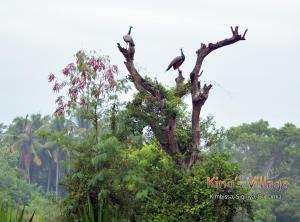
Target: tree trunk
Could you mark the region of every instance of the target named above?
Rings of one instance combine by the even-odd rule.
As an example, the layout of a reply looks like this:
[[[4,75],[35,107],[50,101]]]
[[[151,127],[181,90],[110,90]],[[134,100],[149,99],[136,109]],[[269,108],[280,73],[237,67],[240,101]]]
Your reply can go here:
[[[56,195],[56,200],[58,200],[58,196],[59,186],[59,163],[57,159],[56,166],[56,182],[55,186],[56,190],[55,189]]]
[[[28,183],[29,184],[31,184],[31,180],[30,169],[30,164],[27,169]]]
[[[192,111],[192,147],[197,150],[200,149],[200,118],[201,106],[198,104],[194,104],[193,102],[193,107],[194,107]]]
[[[117,131],[116,122],[116,111],[117,113],[116,109],[116,105],[117,104],[113,103],[111,113],[110,124],[112,136],[113,135],[115,136]]]
[[[49,164],[48,173],[47,188],[47,193],[51,192],[50,191],[51,181],[51,163]]]
[[[94,110],[94,125],[96,136],[95,134],[96,143],[98,143],[98,138],[99,134],[98,130],[99,132],[98,127],[98,118],[97,109],[97,105],[95,105]]]
[[[171,116],[170,118],[169,116],[168,124],[166,128],[168,140],[168,144],[169,146],[168,150],[170,150],[172,156],[179,152],[178,143],[177,144],[176,133],[176,116]]]

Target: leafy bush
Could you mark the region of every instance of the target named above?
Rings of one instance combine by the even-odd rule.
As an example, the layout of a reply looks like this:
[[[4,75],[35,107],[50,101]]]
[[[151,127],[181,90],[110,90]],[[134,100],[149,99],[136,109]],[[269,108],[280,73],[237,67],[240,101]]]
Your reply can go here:
[[[196,164],[190,173],[188,173],[177,166],[171,158],[156,143],[146,144],[141,147],[125,147],[114,137],[103,138],[96,148],[92,156],[87,149],[80,148],[85,153],[74,162],[74,170],[67,180],[67,186],[69,189],[69,195],[63,202],[68,215],[74,218],[78,217],[85,211],[77,209],[84,209],[88,205],[87,198],[88,194],[94,190],[98,191],[98,200],[104,202],[111,222],[116,218],[123,218],[125,222],[129,220],[142,221],[218,221],[218,218],[225,218],[229,222],[241,207],[246,209],[251,214],[250,204],[245,200],[215,200],[210,198],[211,195],[218,194],[224,194],[229,192],[233,195],[248,192],[239,187],[234,190],[207,188],[207,178],[216,175],[223,178],[234,179],[240,172],[237,164],[230,163],[230,155],[226,153],[224,154],[203,154],[202,161]],[[91,161],[86,155],[90,155]]]

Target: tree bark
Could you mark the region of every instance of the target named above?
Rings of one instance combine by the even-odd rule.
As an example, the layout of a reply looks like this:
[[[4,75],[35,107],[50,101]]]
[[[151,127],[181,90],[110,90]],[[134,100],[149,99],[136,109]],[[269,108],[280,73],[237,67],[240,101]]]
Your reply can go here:
[[[96,145],[99,141],[99,137],[98,139],[99,134],[98,123],[98,118],[97,109],[97,105],[95,105],[94,110],[94,115],[93,122],[95,130],[95,135],[96,133],[95,137]]]
[[[213,51],[224,46],[233,44],[241,40],[245,40],[245,37],[247,30],[241,36],[238,32],[238,25],[234,29],[231,27],[232,36],[230,37],[215,43],[210,43],[207,45],[201,42],[201,47],[196,52],[197,56],[196,63],[190,75],[190,82],[184,83],[184,78],[180,69],[178,72],[178,76],[175,80],[176,84],[176,91],[175,96],[180,98],[187,94],[190,90],[192,99],[192,142],[190,151],[186,160],[181,166],[189,171],[199,158],[200,144],[201,133],[200,124],[200,115],[202,107],[205,103],[208,97],[210,89],[213,88],[211,84],[207,85],[205,84],[201,88],[201,83],[199,79],[202,73],[200,72],[204,58]],[[123,55],[125,59],[124,63],[129,73],[131,79],[138,91],[146,93],[150,100],[156,101],[157,106],[161,109],[164,109],[164,105],[166,99],[161,91],[155,85],[150,82],[147,82],[138,72],[133,63],[134,58],[135,48],[128,50],[124,48],[118,43],[117,45],[119,50]],[[149,124],[152,129],[157,139],[168,154],[174,157],[179,151],[176,135],[176,115],[170,115],[167,119],[165,130],[162,130],[156,127],[154,122],[149,121]]]
[[[238,32],[238,26],[236,26],[234,30],[231,26],[232,37],[223,40],[216,43],[209,43],[207,47],[204,43],[201,43],[201,47],[196,51],[197,56],[196,63],[190,75],[191,84],[192,104],[192,147],[190,156],[187,160],[186,165],[187,170],[190,170],[193,165],[197,161],[198,157],[197,153],[199,153],[200,149],[200,140],[201,136],[200,125],[200,114],[202,106],[204,105],[208,97],[210,89],[212,88],[212,84],[206,85],[205,83],[202,89],[201,87],[201,83],[199,79],[203,72],[200,73],[203,61],[208,54],[217,49],[228,45],[233,44],[241,40],[245,40],[245,36],[247,32],[247,28],[242,36]]]
[[[31,178],[30,169],[30,165],[27,170],[28,178],[28,184],[31,184]]]
[[[51,163],[49,164],[48,173],[47,188],[47,193],[51,192],[50,191],[51,181]]]
[[[168,121],[167,129],[167,133],[169,145],[170,146],[169,149],[171,153],[171,155],[175,155],[179,150],[177,141],[176,136],[176,116],[171,116]]]
[[[56,200],[58,200],[58,192],[59,188],[58,184],[59,180],[59,163],[57,159],[56,166],[56,182],[55,186],[56,188],[55,193],[56,191]]]
[[[126,61],[124,63],[130,75],[130,77],[135,86],[136,89],[141,92],[146,93],[147,98],[155,103],[160,109],[164,109],[165,105],[165,99],[166,99],[164,95],[155,84],[153,84],[142,77],[137,70],[134,65],[133,61],[135,50],[128,50],[124,48],[118,43],[118,47],[120,51],[123,55]],[[171,115],[166,122],[166,126],[162,127],[156,125],[158,119],[152,119],[148,122],[153,131],[156,137],[164,149],[169,155],[174,156],[179,152],[178,146],[175,135],[176,129],[176,117]],[[167,142],[166,140],[167,137]]]

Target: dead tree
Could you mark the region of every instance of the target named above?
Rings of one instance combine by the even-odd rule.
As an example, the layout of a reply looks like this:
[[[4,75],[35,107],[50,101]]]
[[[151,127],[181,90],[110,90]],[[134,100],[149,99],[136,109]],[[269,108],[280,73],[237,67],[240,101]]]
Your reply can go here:
[[[175,79],[176,85],[174,96],[181,98],[190,92],[192,100],[192,117],[191,121],[192,125],[192,132],[191,139],[192,143],[187,158],[180,164],[185,170],[190,170],[199,157],[201,132],[200,127],[200,112],[208,97],[210,89],[213,88],[211,84],[204,84],[202,88],[200,79],[201,73],[200,72],[203,61],[208,54],[221,47],[233,44],[241,40],[245,40],[245,36],[247,32],[247,28],[242,35],[238,33],[238,25],[234,29],[231,27],[232,36],[230,37],[215,43],[210,43],[207,45],[201,42],[201,47],[196,52],[197,56],[196,63],[190,75],[190,81],[185,82],[184,78],[181,71],[178,72],[178,77]],[[123,55],[125,59],[124,63],[129,73],[129,76],[135,87],[138,91],[144,95],[147,100],[151,102],[155,109],[160,113],[166,109],[166,96],[155,83],[147,80],[140,75],[135,66],[133,61],[135,50],[128,50],[124,48],[118,43],[118,49]],[[166,114],[165,123],[162,127],[155,115],[147,115],[142,109],[141,112],[142,116],[151,128],[156,138],[167,153],[172,157],[176,159],[176,157],[180,152],[176,136],[176,115],[171,113]]]

